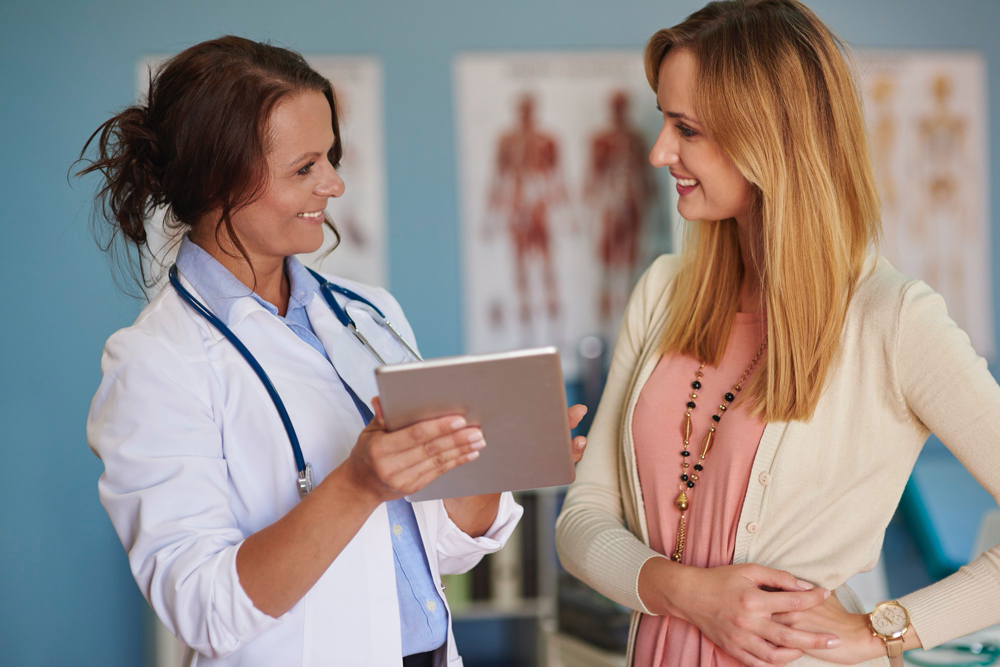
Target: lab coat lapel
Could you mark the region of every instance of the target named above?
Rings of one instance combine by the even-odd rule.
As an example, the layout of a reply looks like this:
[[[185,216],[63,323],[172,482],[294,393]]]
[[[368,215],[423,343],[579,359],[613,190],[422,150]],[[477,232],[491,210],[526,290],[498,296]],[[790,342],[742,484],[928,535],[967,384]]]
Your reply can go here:
[[[379,363],[374,357],[334,315],[323,298],[317,294],[307,306],[307,311],[314,330],[327,352],[335,368],[342,378],[358,395],[360,399],[370,406],[372,398],[377,395],[374,372]]]

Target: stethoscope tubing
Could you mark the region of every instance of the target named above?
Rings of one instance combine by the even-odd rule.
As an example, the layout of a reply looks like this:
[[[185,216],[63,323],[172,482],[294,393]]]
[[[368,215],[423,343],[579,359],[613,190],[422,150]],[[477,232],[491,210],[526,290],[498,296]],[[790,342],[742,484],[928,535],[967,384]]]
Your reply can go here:
[[[319,273],[311,269],[307,269],[312,276],[319,282],[321,293],[330,308],[341,323],[352,332],[355,337],[374,355],[381,365],[386,365],[386,361],[378,353],[363,334],[358,329],[353,319],[335,298],[334,293],[339,293],[351,301],[355,301],[366,305],[377,315],[381,325],[385,326],[397,341],[417,360],[422,361],[423,359],[420,355],[403,337],[395,328],[380,309],[364,297],[349,289],[335,284],[329,281]]]
[[[280,417],[292,448],[298,474],[297,486],[301,497],[305,497],[313,488],[312,466],[305,461],[294,426],[281,398],[267,374],[253,355],[237,336],[213,313],[181,284],[175,263],[168,271],[169,281],[184,301],[216,328],[237,350],[250,366],[264,386]],[[353,319],[337,301],[333,293],[339,293],[351,300],[359,302],[369,307],[400,344],[419,361],[423,359],[396,330],[375,305],[365,298],[349,289],[333,284],[316,272],[308,269],[319,283],[324,299],[342,324],[347,327],[369,352],[374,355],[381,365],[387,364],[358,329]],[[354,400],[359,400],[341,376],[341,381]]]

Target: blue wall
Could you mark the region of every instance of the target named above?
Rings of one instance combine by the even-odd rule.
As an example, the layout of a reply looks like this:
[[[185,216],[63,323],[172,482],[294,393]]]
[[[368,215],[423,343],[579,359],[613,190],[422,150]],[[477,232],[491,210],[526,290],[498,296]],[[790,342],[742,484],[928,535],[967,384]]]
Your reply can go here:
[[[101,465],[87,450],[84,427],[89,401],[98,384],[100,351],[107,336],[133,320],[142,304],[121,295],[111,281],[106,260],[96,249],[87,225],[93,181],[67,183],[66,172],[87,136],[115,109],[132,100],[136,59],[142,54],[175,51],[201,40],[228,33],[270,40],[307,52],[375,54],[382,59],[385,75],[391,281],[429,357],[461,350],[461,299],[451,78],[451,57],[464,50],[639,48],[655,29],[677,22],[702,2],[639,2],[507,0],[501,2],[378,0],[364,2],[162,1],[33,2],[8,0],[0,5],[0,198],[5,241],[0,244],[0,284],[3,288],[0,350],[0,662],[5,665],[140,665],[142,658],[142,600],[130,577],[125,556],[95,493]],[[1000,4],[992,0],[816,0],[810,5],[848,40],[858,45],[981,49],[988,57],[992,135],[990,140],[994,258],[1000,258],[1000,19]],[[1000,274],[994,274],[994,293],[1000,295]]]

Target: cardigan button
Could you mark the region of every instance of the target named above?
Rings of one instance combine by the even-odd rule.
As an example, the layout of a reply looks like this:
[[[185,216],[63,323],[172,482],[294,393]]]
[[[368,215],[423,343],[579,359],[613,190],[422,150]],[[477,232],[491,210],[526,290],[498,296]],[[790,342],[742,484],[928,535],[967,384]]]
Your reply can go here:
[[[759,483],[763,486],[767,486],[771,483],[772,479],[771,475],[766,472],[762,472],[759,476]]]
[[[759,530],[759,524],[756,522],[752,522],[746,525],[746,529],[749,533],[754,534]]]

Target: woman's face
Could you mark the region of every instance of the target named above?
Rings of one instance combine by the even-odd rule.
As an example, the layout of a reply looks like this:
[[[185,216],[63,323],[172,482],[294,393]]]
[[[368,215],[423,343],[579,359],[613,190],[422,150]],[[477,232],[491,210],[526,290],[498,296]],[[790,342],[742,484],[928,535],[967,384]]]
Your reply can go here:
[[[267,156],[269,179],[263,196],[233,214],[232,219],[236,232],[252,260],[284,258],[289,255],[316,251],[324,241],[324,212],[329,198],[342,195],[346,186],[327,157],[335,139],[332,126],[331,109],[325,95],[316,91],[307,91],[284,99],[275,106],[270,118],[270,151]]]
[[[745,219],[750,207],[750,184],[715,143],[703,134],[701,126],[695,114],[693,102],[698,63],[692,50],[684,48],[671,48],[662,60],[659,71],[657,103],[663,114],[664,124],[650,153],[649,160],[654,167],[669,166],[670,173],[677,179],[678,211],[684,219],[713,221],[734,218],[740,221]]]

